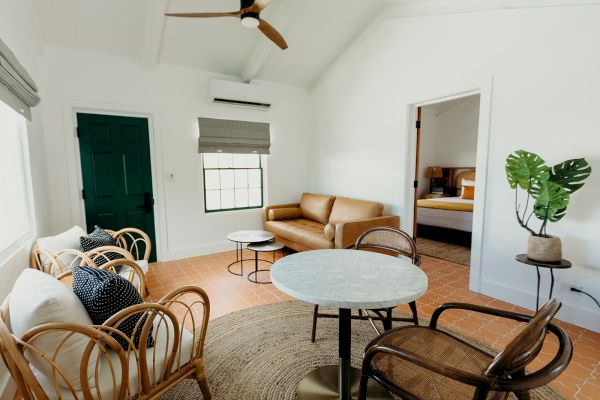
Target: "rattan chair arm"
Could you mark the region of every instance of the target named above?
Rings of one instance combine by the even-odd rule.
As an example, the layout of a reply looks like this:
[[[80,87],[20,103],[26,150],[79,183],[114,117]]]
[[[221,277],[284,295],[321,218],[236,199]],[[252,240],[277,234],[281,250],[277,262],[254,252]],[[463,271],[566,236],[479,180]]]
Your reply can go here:
[[[118,245],[126,250],[133,255],[134,251],[139,254],[139,248],[137,244],[138,240],[144,242],[144,254],[142,255],[142,259],[148,261],[152,250],[152,243],[149,236],[143,231],[137,228],[128,227],[118,230],[120,231],[111,231],[107,230],[115,239]],[[125,236],[128,236],[132,243],[128,242]],[[124,246],[129,246],[129,248],[123,247]]]
[[[93,260],[99,256],[106,253],[111,252],[116,253],[120,255],[125,259],[134,260],[134,258],[129,251],[118,246],[101,246],[87,252],[85,254]],[[111,261],[108,258],[107,261]]]
[[[533,317],[528,315],[502,310],[487,307],[473,304],[463,303],[446,303],[437,307],[437,308],[432,315],[429,327],[433,329],[437,329],[437,323],[442,313],[448,310],[464,310],[476,312],[495,316],[515,320],[521,322],[529,322]]]
[[[374,345],[366,350],[363,364],[363,374],[373,375],[364,369],[366,367],[373,371],[372,361],[375,356],[382,353],[405,360],[411,363],[452,379],[472,386],[484,388],[492,386],[489,378],[484,375],[478,375],[449,366],[440,362],[428,359],[417,354],[406,350],[391,346],[379,345]]]
[[[527,391],[548,384],[564,371],[568,365],[573,355],[573,345],[566,331],[555,324],[549,323],[547,329],[558,338],[558,349],[553,359],[540,369],[534,372],[521,377],[505,379],[496,379],[491,376],[492,390],[519,392]]]

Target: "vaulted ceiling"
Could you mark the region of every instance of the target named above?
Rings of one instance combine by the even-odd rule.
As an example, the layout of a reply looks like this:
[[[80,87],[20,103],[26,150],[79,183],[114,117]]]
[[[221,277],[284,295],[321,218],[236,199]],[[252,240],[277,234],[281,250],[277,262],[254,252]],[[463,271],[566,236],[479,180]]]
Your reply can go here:
[[[258,79],[306,87],[310,87],[329,66],[391,0],[274,0],[261,15],[282,33],[289,45],[287,50],[281,51],[256,29],[245,29],[236,18],[195,19],[168,18],[164,16],[165,11],[176,12],[233,11],[240,8],[239,0],[33,0],[41,40],[44,44],[133,58],[151,68],[160,63],[180,65],[237,76],[247,81]]]

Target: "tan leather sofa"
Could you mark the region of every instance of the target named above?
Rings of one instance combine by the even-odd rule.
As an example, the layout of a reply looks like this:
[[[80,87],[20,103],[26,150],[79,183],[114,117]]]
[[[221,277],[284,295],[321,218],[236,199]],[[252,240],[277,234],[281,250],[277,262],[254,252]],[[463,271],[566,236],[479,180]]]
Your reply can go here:
[[[346,248],[354,243],[360,234],[370,228],[380,226],[399,228],[400,220],[398,216],[382,216],[384,205],[376,202],[309,193],[303,193],[300,203],[266,206],[264,217],[264,229],[275,234],[276,240],[282,243],[287,247],[299,251],[320,249]]]

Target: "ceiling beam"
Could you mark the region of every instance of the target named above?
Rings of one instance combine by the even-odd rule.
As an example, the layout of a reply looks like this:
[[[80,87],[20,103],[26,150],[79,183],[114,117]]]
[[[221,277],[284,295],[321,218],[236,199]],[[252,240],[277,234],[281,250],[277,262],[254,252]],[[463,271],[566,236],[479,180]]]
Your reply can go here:
[[[171,1],[172,0],[150,0],[148,3],[148,9],[144,51],[142,55],[142,60],[143,66],[149,69],[155,69],[159,61],[162,48],[166,18],[164,14],[168,11]]]
[[[261,34],[261,36],[247,61],[244,66],[242,72],[242,79],[248,83],[256,77],[264,65],[268,57],[272,51],[282,51],[272,42]],[[293,16],[299,9],[302,2],[290,0],[279,0],[278,2],[274,2],[269,6],[275,8],[272,13],[268,14],[265,19],[272,25],[285,37],[285,32],[291,22]]]

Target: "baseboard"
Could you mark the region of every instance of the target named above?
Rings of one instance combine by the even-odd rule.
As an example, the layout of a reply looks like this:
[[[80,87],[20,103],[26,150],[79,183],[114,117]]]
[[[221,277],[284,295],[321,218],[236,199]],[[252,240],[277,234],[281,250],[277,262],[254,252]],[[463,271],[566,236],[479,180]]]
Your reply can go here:
[[[235,245],[229,241],[224,241],[203,245],[195,246],[187,248],[172,249],[168,249],[167,254],[161,256],[160,261],[168,261],[199,256],[235,250]]]
[[[557,319],[596,332],[600,332],[600,314],[597,310],[582,308],[569,303],[561,297],[559,292],[554,295],[562,302],[562,306],[557,315]],[[481,293],[530,310],[534,311],[535,305],[535,294],[517,289],[490,281],[485,280],[481,282]],[[540,296],[540,302],[543,303],[543,298]]]

